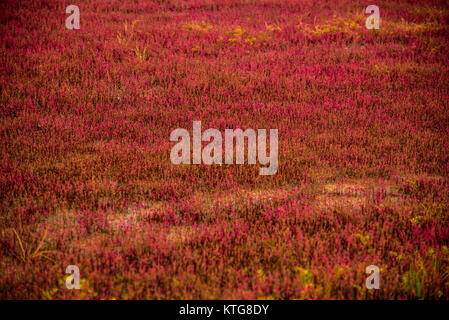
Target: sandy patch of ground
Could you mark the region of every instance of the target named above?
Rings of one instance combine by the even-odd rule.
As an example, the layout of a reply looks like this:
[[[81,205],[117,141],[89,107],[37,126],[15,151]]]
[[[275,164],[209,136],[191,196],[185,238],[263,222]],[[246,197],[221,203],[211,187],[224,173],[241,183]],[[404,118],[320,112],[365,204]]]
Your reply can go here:
[[[359,209],[363,206],[371,203],[382,202],[394,203],[400,200],[402,196],[399,191],[399,189],[393,182],[389,181],[359,180],[349,180],[336,183],[328,183],[323,185],[320,192],[317,196],[315,202],[315,208],[320,210],[324,209],[343,208],[350,209],[352,208]]]

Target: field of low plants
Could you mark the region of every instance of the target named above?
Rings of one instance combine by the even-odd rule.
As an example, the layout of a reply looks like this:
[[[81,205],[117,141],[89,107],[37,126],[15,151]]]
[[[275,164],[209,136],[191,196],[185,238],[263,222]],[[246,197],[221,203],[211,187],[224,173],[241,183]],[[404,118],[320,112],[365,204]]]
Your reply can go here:
[[[449,5],[448,1],[424,1],[226,0],[109,1],[105,0],[3,0],[0,9],[0,299],[449,299]],[[170,132],[179,127],[192,131],[192,121],[201,121],[203,128],[279,129],[279,170],[272,176],[259,175],[259,165],[174,165],[170,160]],[[80,8],[80,30],[70,30],[65,27],[66,7],[72,3]],[[372,3],[380,7],[380,29],[367,30],[365,8]],[[66,289],[66,266],[78,265],[82,282],[79,290]],[[380,268],[380,289],[367,290],[365,268],[371,264]]]

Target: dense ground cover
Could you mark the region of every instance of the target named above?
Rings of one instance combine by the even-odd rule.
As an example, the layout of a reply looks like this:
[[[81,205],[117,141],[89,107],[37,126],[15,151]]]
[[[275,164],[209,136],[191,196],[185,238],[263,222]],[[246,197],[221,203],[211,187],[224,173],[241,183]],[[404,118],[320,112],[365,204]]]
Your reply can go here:
[[[214,298],[261,299],[373,299],[448,299],[449,289],[449,131],[448,2],[441,1],[378,1],[382,22],[379,30],[365,29],[365,1],[277,1],[271,0],[77,1],[81,14],[81,30],[65,29],[67,1],[1,1],[0,6],[0,204],[0,298],[67,299],[75,298],[112,299]],[[177,128],[191,129],[193,120],[200,120],[205,128],[279,128],[279,170],[275,176],[259,176],[259,165],[173,165],[170,160],[170,132]],[[66,265],[77,264],[81,270],[82,290],[66,290],[64,281]],[[366,290],[365,267],[376,264],[381,270],[380,290]]]

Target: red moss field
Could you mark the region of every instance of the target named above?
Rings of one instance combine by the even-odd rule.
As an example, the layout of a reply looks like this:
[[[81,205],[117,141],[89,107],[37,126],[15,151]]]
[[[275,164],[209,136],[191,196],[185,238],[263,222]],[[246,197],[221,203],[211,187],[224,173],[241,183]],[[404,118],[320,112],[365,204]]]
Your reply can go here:
[[[0,2],[0,299],[449,299],[449,3],[445,1],[349,1],[243,0],[91,1],[9,0]],[[179,127],[191,132],[193,121],[201,121],[202,129],[278,129],[278,169],[274,175],[259,175],[260,164],[174,164],[169,157],[174,144],[169,134]],[[380,8],[380,29],[367,29],[365,8],[372,3]],[[74,264],[80,269],[80,290],[67,290],[65,269]],[[66,29],[66,7],[72,3],[80,9],[80,29]],[[366,270],[372,264],[380,270],[380,289],[366,289]]]

